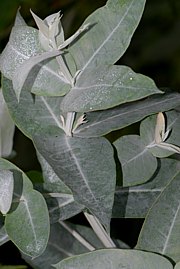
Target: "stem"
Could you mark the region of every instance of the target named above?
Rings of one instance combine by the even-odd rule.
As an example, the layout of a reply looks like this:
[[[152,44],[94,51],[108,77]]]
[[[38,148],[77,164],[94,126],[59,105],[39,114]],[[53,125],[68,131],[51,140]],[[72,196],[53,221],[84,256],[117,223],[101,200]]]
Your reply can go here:
[[[65,129],[66,135],[71,136],[72,136],[72,132],[74,120],[75,118],[76,112],[68,112],[66,118]]]
[[[60,224],[70,233],[83,245],[89,250],[91,251],[95,250],[94,246],[93,246],[85,239],[76,231],[72,229],[66,224],[62,221],[59,221]]]
[[[72,85],[73,85],[74,81],[72,76],[65,62],[64,61],[63,57],[60,55],[56,57],[56,59],[60,67],[60,69],[63,75],[67,82],[68,82]]]
[[[99,221],[96,217],[86,212],[84,212],[84,214],[94,231],[98,237],[107,249],[108,248],[116,248],[116,246],[112,240],[103,227]]]

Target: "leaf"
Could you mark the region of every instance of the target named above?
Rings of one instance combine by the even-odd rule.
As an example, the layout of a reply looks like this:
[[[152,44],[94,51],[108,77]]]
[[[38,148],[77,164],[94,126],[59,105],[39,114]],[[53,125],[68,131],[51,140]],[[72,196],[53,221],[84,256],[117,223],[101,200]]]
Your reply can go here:
[[[12,152],[13,143],[13,139],[15,126],[9,114],[6,103],[5,102],[2,94],[2,90],[0,88],[0,157],[9,157]]]
[[[123,186],[130,186],[144,183],[145,182],[150,179],[153,174],[156,170],[157,166],[157,161],[155,157],[150,153],[148,151],[144,144],[142,142],[140,137],[136,135],[127,135],[129,136],[124,136],[120,138],[114,142],[114,145],[117,151],[118,156],[121,164],[123,175]]]
[[[144,252],[135,250],[123,250],[115,249],[113,250],[109,249],[104,250],[99,250],[92,252],[72,257],[64,260],[53,266],[57,269],[71,269],[69,268],[78,269],[90,268],[103,269],[130,269],[128,268],[135,269],[172,269],[173,267],[171,263],[168,260],[161,256],[153,253]]]
[[[160,111],[166,111],[176,107],[180,104],[180,94],[175,92],[166,92],[168,93],[154,95],[142,100],[128,103],[107,110],[97,111],[86,113],[87,123],[82,125],[75,130],[74,136],[83,137],[92,137],[101,136],[106,134],[112,131],[123,128],[129,125],[141,120],[147,116],[151,114],[156,113]]]
[[[6,214],[9,210],[11,206],[13,193],[14,183],[13,177],[13,173],[10,171],[4,170],[0,170],[0,211],[2,214]]]
[[[34,144],[37,149],[50,165],[54,171],[71,190],[73,194],[75,201],[83,205],[91,211],[100,221],[106,228],[108,230],[111,216],[111,212],[114,199],[115,183],[116,179],[115,172],[115,164],[113,156],[113,150],[110,143],[105,138],[85,139],[70,137],[58,133],[51,135],[47,133],[43,135],[39,134],[33,137]]]
[[[174,150],[169,147],[172,147],[173,149],[173,145],[178,146],[179,141],[180,121],[180,112],[176,111],[168,111],[170,112],[166,112],[167,122],[166,131],[170,130],[169,133],[168,138],[167,136],[166,140],[161,143],[156,143],[155,139],[156,121],[157,115],[154,115],[149,117],[143,121],[142,122],[140,126],[140,135],[143,142],[151,153],[156,157],[163,158],[163,157],[167,157],[173,154]],[[167,145],[167,147],[164,146]]]
[[[65,227],[69,227],[69,229],[71,229],[77,232],[81,236],[91,245],[99,249],[103,247],[102,243],[99,240],[91,228],[80,225],[74,225],[70,223],[66,222],[65,221],[65,226],[60,223],[52,224],[51,229],[50,238],[46,249],[44,253],[40,256],[34,259],[33,260],[28,257],[24,255],[23,254],[23,259],[25,259],[33,268],[44,269],[54,268],[52,265],[62,260],[67,257],[83,253],[86,253],[89,249],[87,248],[80,242],[75,238],[73,234],[68,231]]]
[[[49,219],[47,207],[44,199],[42,195],[37,191],[33,190],[33,186],[31,182],[27,176],[17,167],[15,165],[4,159],[0,158],[0,170],[10,170],[13,172],[14,182],[14,195],[12,204],[11,209],[8,213],[5,218],[5,228],[9,237],[18,248],[23,252],[33,257],[40,255],[44,250],[47,244],[49,236]]]
[[[178,173],[171,181],[155,202],[149,212],[145,220],[145,222],[141,231],[136,248],[159,253],[168,257],[176,262],[180,261],[180,250],[179,246],[180,238],[180,186],[179,181],[180,183],[180,173]]]
[[[70,46],[68,50],[73,57],[75,61],[77,66],[77,70],[81,70],[80,77],[87,70],[92,70],[97,68],[97,64],[101,68],[107,65],[113,64],[122,56],[129,45],[132,36],[139,22],[143,12],[145,0],[136,1],[134,0],[129,0],[125,1],[121,0],[109,0],[105,6],[97,10],[88,17],[82,25],[90,24],[90,29]]]
[[[14,204],[11,210],[7,215],[5,221],[5,226],[7,233],[9,237],[18,248],[23,252],[32,257],[36,257],[43,253],[48,241],[49,235],[49,219],[47,207],[43,197],[40,193],[34,190],[32,184],[28,178],[23,174],[19,172],[14,172],[15,183],[18,190],[15,191],[16,199],[20,200]]]
[[[54,97],[49,98],[41,96],[33,96],[27,89],[21,92],[21,97],[19,103],[16,98],[14,90],[13,90],[11,81],[3,77],[3,91],[4,97],[8,107],[10,113],[15,123],[22,132],[27,136],[31,138],[33,134],[35,134],[39,129],[43,130],[52,129],[58,127],[61,131],[60,116],[60,107],[61,97],[58,98]]]
[[[38,57],[38,55],[44,53],[43,49],[41,47],[39,40],[38,34],[38,30],[28,26],[20,26],[18,23],[18,26],[14,26],[11,32],[10,38],[8,43],[2,53],[0,57],[0,69],[3,75],[8,79],[13,80],[13,82],[18,89],[22,86],[23,80],[21,77],[19,79],[18,68],[23,64],[24,67],[25,62],[32,57]],[[44,95],[48,93],[54,95],[64,95],[70,88],[64,80],[59,74],[59,66],[55,58],[52,60],[47,62],[40,63],[35,66],[28,75],[28,79],[26,79],[26,87],[28,87],[30,91],[38,92]],[[28,67],[27,71],[29,71],[32,65]],[[17,84],[14,80],[18,79]],[[24,71],[26,76],[27,76],[27,72]],[[20,85],[18,84],[20,79]],[[18,77],[15,76],[18,74]]]
[[[174,177],[180,169],[180,164],[178,160],[172,159],[168,159],[164,158],[164,159],[159,160],[157,169],[158,173],[155,174],[147,183],[136,186],[130,187],[117,187],[115,194],[112,218],[145,218],[147,214],[149,209],[150,209],[157,198],[159,196],[166,186]]]
[[[113,65],[115,66],[108,66],[101,68],[99,66],[83,76],[81,74],[77,76],[76,81],[75,87],[65,96],[61,104],[61,109],[66,112],[71,111],[81,112],[85,112],[97,110],[101,110],[113,107],[126,102],[130,102],[136,100],[141,99],[151,94],[160,93],[154,83],[151,79],[140,74],[137,74],[128,67],[124,66]]]
[[[48,207],[49,212],[51,221],[51,223],[57,222],[59,220],[64,220],[74,216],[75,215],[81,212],[84,208],[84,206],[80,204],[75,201],[71,191],[55,173],[52,168],[44,158],[37,152],[38,159],[41,165],[41,166],[43,172],[43,176],[44,182],[42,191],[45,192],[44,196],[45,196]]]
[[[29,59],[24,61],[15,71],[14,75],[13,76],[13,87],[15,91],[17,99],[19,101],[22,88],[27,79],[29,74],[33,67],[34,67],[42,62],[46,60],[46,61],[59,55],[61,52],[57,50],[53,50],[55,51],[45,52],[40,54],[29,58]],[[38,72],[33,72],[33,76],[36,76],[36,73]],[[52,89],[51,93],[52,97],[54,95],[53,91]],[[60,95],[63,95],[61,91],[59,90]]]
[[[180,269],[180,262],[179,262],[175,265],[174,269]]]

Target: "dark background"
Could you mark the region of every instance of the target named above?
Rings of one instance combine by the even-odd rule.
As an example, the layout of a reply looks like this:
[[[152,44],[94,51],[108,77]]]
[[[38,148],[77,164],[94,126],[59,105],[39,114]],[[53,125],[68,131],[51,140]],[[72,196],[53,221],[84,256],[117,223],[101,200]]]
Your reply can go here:
[[[179,91],[180,87],[180,0],[147,0],[144,14],[138,28],[135,33],[132,39],[131,44],[122,58],[118,62],[118,64],[123,64],[130,67],[135,71],[146,75],[152,78],[160,88],[166,87],[174,90]],[[29,11],[30,7],[39,17],[44,18],[52,13],[62,10],[63,15],[62,21],[65,31],[66,37],[72,34],[81,24],[86,17],[96,9],[107,2],[103,0],[50,0],[0,0],[0,53],[6,45],[11,30],[17,9],[21,6],[21,14],[29,25],[35,26],[34,22]],[[16,130],[14,140],[14,149],[16,152],[16,156],[12,161],[26,172],[30,170],[40,169],[32,144],[19,130]],[[132,246],[135,245],[142,220],[112,220],[112,229],[115,234]],[[10,243],[7,243],[1,247],[0,254],[0,263],[7,264],[23,264],[16,247]],[[84,221],[81,216],[72,220],[79,222]],[[121,235],[118,233],[121,225]]]

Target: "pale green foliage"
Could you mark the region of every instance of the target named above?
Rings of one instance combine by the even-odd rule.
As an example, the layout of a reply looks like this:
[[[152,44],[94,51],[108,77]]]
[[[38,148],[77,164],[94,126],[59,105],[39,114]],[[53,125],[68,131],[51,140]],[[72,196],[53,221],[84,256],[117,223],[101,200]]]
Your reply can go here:
[[[0,56],[0,68],[2,75],[3,104],[0,109],[4,109],[5,102],[13,121],[10,119],[6,108],[1,117],[0,128],[0,154],[4,156],[11,154],[14,124],[33,141],[42,170],[43,182],[33,185],[29,178],[17,167],[4,159],[0,159],[0,241],[0,245],[10,240],[19,248],[24,259],[35,268],[42,269],[58,268],[63,269],[107,268],[120,269],[173,269],[171,261],[176,262],[180,260],[179,236],[180,232],[179,161],[177,156],[179,152],[179,135],[180,125],[179,114],[180,94],[170,91],[163,92],[157,88],[153,80],[141,74],[135,73],[130,67],[114,65],[127,49],[144,10],[145,0],[108,0],[106,5],[92,13],[72,36],[65,41],[60,12],[51,15],[43,20],[31,11],[38,29],[28,27],[18,11],[8,44]],[[112,217],[145,218],[136,249],[132,250],[123,242],[110,237],[110,222]],[[92,228],[72,224],[64,221],[83,211]],[[116,139],[112,139],[112,131],[124,128],[140,121],[138,134],[127,128]],[[7,126],[1,123],[7,122]]]

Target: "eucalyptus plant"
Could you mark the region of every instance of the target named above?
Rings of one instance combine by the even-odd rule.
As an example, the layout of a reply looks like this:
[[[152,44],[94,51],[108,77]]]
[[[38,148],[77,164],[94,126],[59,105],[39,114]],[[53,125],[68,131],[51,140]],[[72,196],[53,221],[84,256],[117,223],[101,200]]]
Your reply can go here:
[[[88,17],[74,35],[66,39],[61,22],[62,15],[59,11],[42,20],[31,10],[37,29],[27,25],[18,10],[8,43],[0,56],[0,68],[2,76],[2,94],[13,121],[6,123],[13,128],[14,124],[33,142],[42,171],[43,181],[38,180],[42,175],[36,174],[37,181],[33,184],[29,176],[5,158],[0,158],[0,245],[11,240],[21,252],[24,259],[34,268],[82,269],[89,268],[164,269],[179,268],[180,256],[180,167],[179,159],[180,147],[179,135],[180,125],[180,94],[174,91],[158,89],[153,80],[144,75],[135,73],[130,67],[115,64],[125,52],[140,21],[146,0],[108,0],[105,6],[98,9]],[[132,249],[118,238],[111,238],[110,222],[112,218],[145,218],[136,247]],[[8,135],[8,127],[2,124],[6,119],[3,113],[1,117],[1,145],[9,145],[12,149],[12,135]],[[91,226],[76,225],[67,220],[82,212]],[[114,140],[109,138],[112,131],[126,128],[127,132]],[[139,126],[139,133],[128,133],[128,127],[135,123]],[[3,134],[7,130],[7,137]]]

